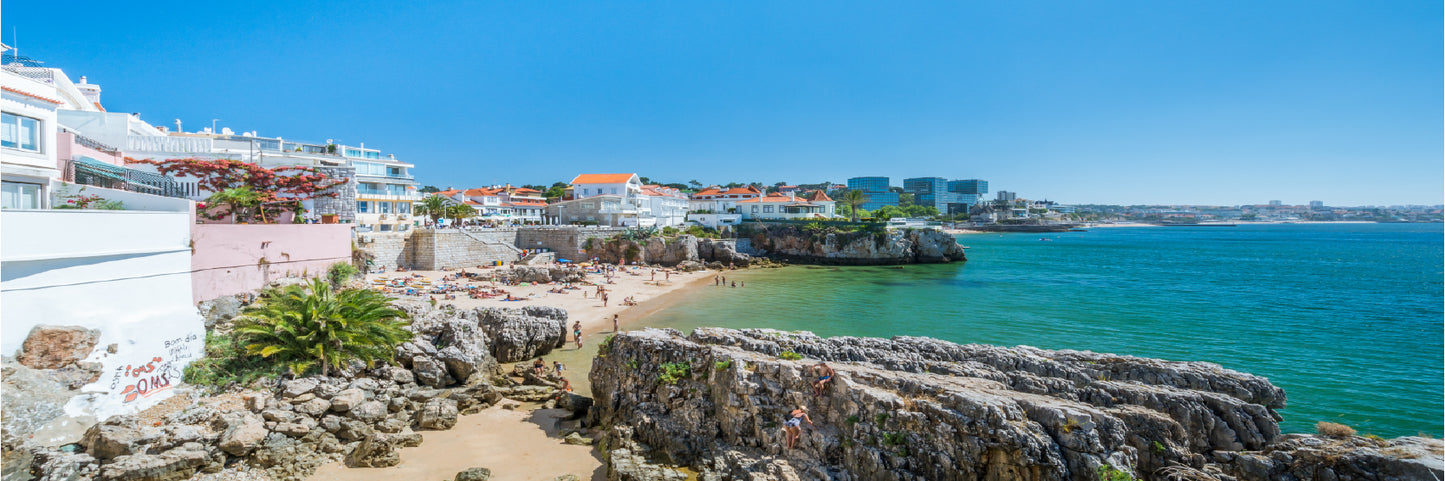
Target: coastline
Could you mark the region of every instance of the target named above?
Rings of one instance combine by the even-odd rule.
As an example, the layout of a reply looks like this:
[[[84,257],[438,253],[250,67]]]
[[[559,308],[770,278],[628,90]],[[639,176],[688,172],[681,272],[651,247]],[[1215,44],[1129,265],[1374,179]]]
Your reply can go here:
[[[397,449],[401,464],[385,468],[348,468],[338,462],[322,466],[309,479],[356,481],[392,481],[400,479],[450,479],[463,470],[473,467],[485,467],[492,470],[493,479],[551,479],[556,476],[573,474],[584,480],[606,480],[606,473],[600,455],[589,445],[568,445],[558,435],[558,423],[567,415],[563,410],[537,409],[534,403],[523,403],[523,407],[508,411],[496,405],[476,414],[459,416],[457,425],[447,431],[422,431],[424,441],[419,447]],[[687,292],[706,285],[719,271],[703,270],[689,273],[673,273],[671,281],[651,282],[649,274],[615,276],[616,283],[609,285],[609,305],[605,308],[595,297],[582,298],[579,290],[564,294],[547,293],[548,285],[500,286],[518,297],[536,294],[530,301],[517,302],[459,297],[456,301],[438,301],[438,305],[452,304],[463,310],[479,307],[522,307],[526,305],[542,305],[567,309],[569,322],[581,321],[583,326],[583,347],[579,349],[572,342],[541,357],[549,361],[559,361],[565,364],[575,392],[591,397],[591,388],[588,378],[598,345],[614,332],[609,322],[613,314],[619,314],[619,327],[624,330],[645,328],[647,316],[678,303]],[[452,271],[414,271],[435,281]],[[621,306],[620,300],[633,295],[639,300],[636,306]],[[367,281],[383,276],[395,277],[404,273],[368,274]],[[589,274],[588,281],[601,281],[601,275]],[[510,366],[503,365],[503,372],[510,372]]]

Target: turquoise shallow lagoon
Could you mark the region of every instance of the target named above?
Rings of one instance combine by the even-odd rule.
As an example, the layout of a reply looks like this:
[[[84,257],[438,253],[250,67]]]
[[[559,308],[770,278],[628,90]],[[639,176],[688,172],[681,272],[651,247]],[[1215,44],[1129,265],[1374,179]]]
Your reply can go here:
[[[1282,411],[1286,432],[1312,431],[1314,421],[1334,420],[1383,437],[1424,433],[1439,437],[1445,429],[1445,362],[1442,236],[1441,224],[1319,224],[1222,227],[1113,228],[1054,234],[977,234],[960,236],[960,242],[970,247],[968,263],[905,267],[793,267],[740,272],[729,278],[746,282],[746,288],[703,288],[643,321],[646,325],[687,329],[698,326],[757,327],[812,331],[822,336],[930,336],[956,342],[1087,350],[1177,360],[1206,361],[1266,377],[1286,390],[1289,406]]]

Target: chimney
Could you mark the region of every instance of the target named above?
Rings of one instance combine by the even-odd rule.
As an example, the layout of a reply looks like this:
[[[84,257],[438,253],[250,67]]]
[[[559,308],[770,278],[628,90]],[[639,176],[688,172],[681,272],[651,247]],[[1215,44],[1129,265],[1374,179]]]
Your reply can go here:
[[[82,76],[79,83],[75,85],[81,92],[88,102],[94,105],[98,105],[100,102],[100,96],[101,90],[99,86],[94,84],[89,84],[87,81],[87,77]]]

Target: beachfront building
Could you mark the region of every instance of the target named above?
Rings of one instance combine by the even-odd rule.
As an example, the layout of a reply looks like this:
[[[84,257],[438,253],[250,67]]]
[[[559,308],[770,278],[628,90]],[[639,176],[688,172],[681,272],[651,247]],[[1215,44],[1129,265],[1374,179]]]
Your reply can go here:
[[[462,190],[450,190],[435,193],[456,203],[472,206],[478,212],[478,218],[492,223],[513,224],[539,224],[544,222],[546,202],[539,190],[515,187],[508,184],[503,186],[495,186]]]
[[[865,203],[859,206],[863,210],[876,210],[885,205],[899,206],[899,194],[890,190],[890,179],[886,177],[856,177],[848,179],[847,183],[850,190],[858,190],[864,192],[866,199]]]
[[[546,223],[561,225],[593,225],[617,227],[633,227],[644,226],[641,211],[637,206],[621,195],[609,194],[602,194],[550,204],[546,206]]]
[[[8,68],[0,72],[0,129],[0,193],[0,207],[7,209],[49,209],[53,180],[58,179],[56,136],[58,129],[58,111],[63,102],[54,86],[15,73]]]
[[[571,183],[571,198],[578,199],[602,195],[616,195],[628,199],[634,199],[641,195],[643,186],[637,173],[629,174],[582,174],[575,177]]]
[[[327,151],[339,154],[354,170],[352,182],[356,187],[356,221],[359,231],[371,230],[381,232],[404,231],[420,222],[412,216],[413,203],[421,200],[417,182],[411,172],[415,165],[394,159],[395,155],[383,155],[379,150],[366,148],[363,143],[357,146],[338,145],[329,142],[324,147]]]
[[[803,196],[775,193],[765,196],[744,201],[738,203],[738,211],[744,220],[784,220],[807,219],[827,219],[836,217],[835,202],[822,191],[812,191]]]
[[[946,179],[939,177],[925,177],[904,179],[904,191],[914,195],[914,205],[934,207],[941,213],[947,213],[966,212],[971,204],[966,202],[963,195],[948,190],[949,183]]]
[[[719,214],[728,213],[737,213],[736,208],[738,203],[746,200],[758,198],[764,195],[759,189],[750,185],[741,187],[727,188],[712,186],[703,189],[693,194],[689,203],[690,210],[695,212]]]
[[[678,189],[657,185],[645,185],[642,189],[642,197],[645,203],[645,212],[654,219],[653,225],[660,227],[679,226],[686,222],[689,209],[689,197]]]

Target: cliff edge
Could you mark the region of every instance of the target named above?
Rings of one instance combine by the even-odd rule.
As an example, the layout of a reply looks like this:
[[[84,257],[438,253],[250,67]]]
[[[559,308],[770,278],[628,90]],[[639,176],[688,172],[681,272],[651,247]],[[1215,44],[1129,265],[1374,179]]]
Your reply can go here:
[[[668,470],[656,462],[692,467],[706,479],[946,480],[954,479],[1097,480],[1103,474],[1122,472],[1145,479],[1429,479],[1441,476],[1440,441],[1416,438],[1376,441],[1363,438],[1336,439],[1305,435],[1280,436],[1278,409],[1285,407],[1285,393],[1263,378],[1201,362],[1175,362],[1086,352],[955,344],[927,338],[821,338],[809,333],[703,328],[686,337],[674,330],[645,330],[618,335],[601,348],[590,376],[595,400],[591,421],[607,431],[602,440],[611,479],[666,479]],[[808,406],[814,426],[805,426],[797,449],[784,451],[784,415],[801,404]],[[821,397],[813,397],[811,366],[826,360],[839,374]]]

